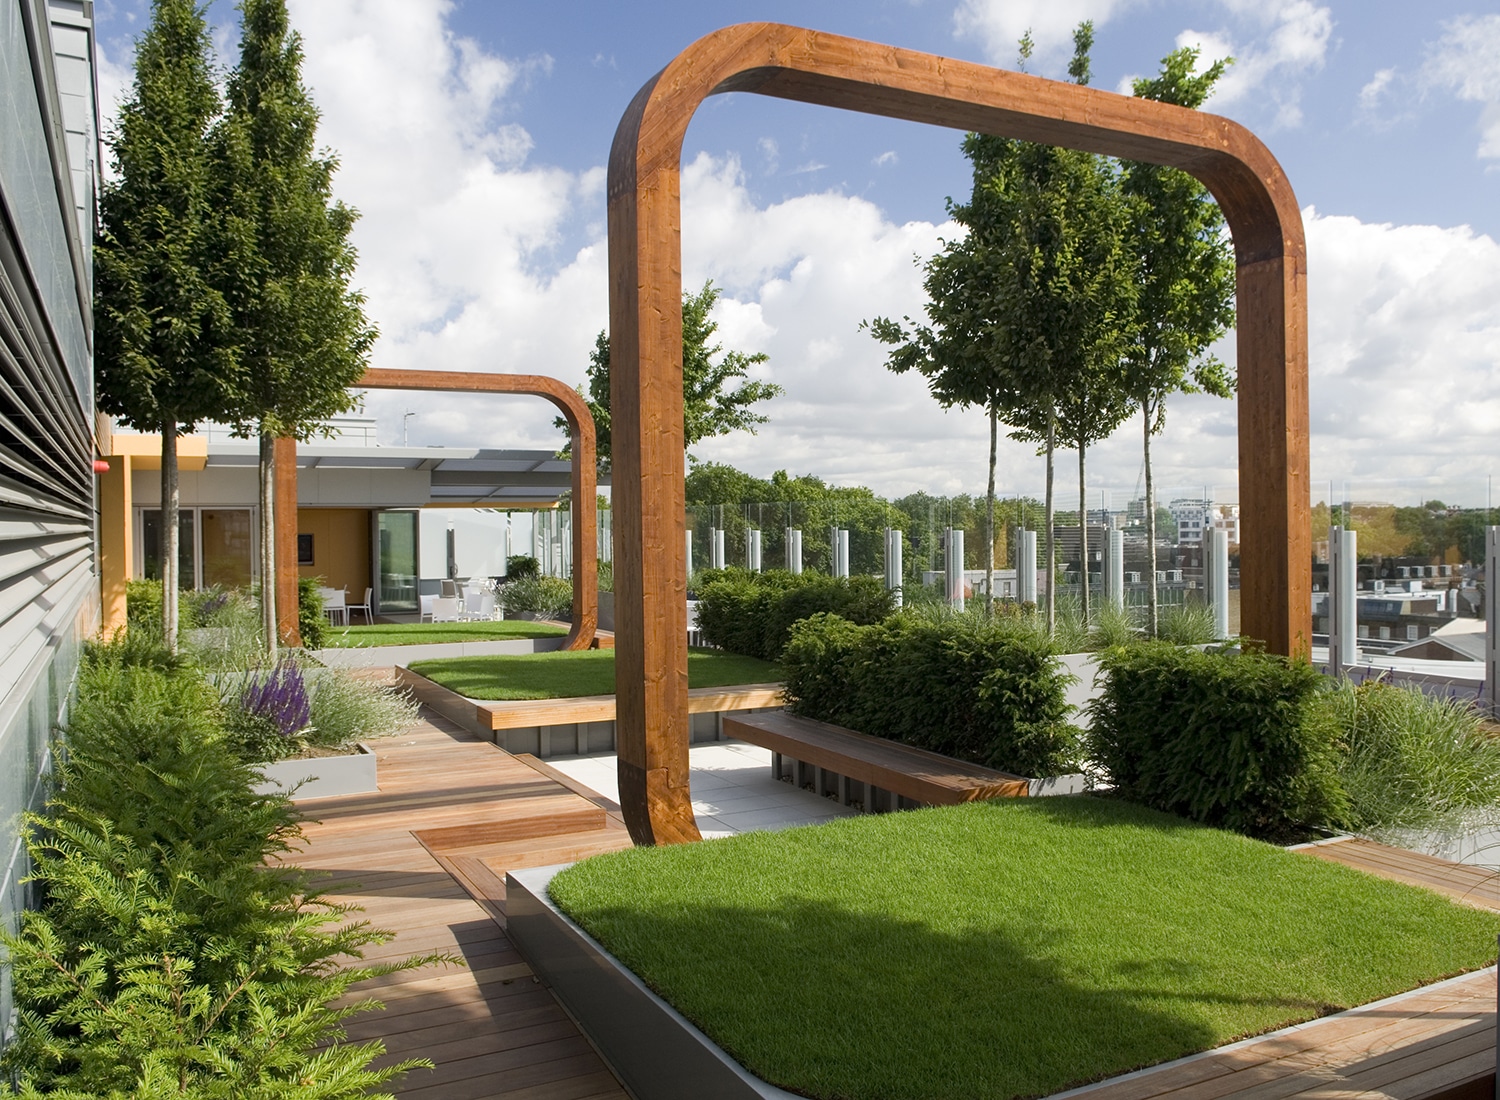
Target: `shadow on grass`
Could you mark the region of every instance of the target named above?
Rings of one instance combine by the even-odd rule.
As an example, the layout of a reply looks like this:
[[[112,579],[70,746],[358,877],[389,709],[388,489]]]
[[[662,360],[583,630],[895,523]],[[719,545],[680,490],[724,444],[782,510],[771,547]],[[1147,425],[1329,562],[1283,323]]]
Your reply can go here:
[[[1277,1021],[1312,1018],[1328,1007],[1298,998],[1203,995],[1181,989],[1196,967],[1168,957],[1121,966],[1105,988],[1085,984],[1014,940],[987,929],[944,933],[918,922],[860,913],[822,902],[806,902],[772,910],[706,906],[668,912],[609,909],[587,914],[582,923],[663,996],[752,1072],[783,1088],[822,1098],[1034,1097],[1209,1048],[1223,1041],[1197,1006],[1206,1001],[1268,1010]],[[734,952],[688,951],[683,945],[712,945],[728,935],[737,943]],[[793,927],[802,950],[794,957],[783,948]]]

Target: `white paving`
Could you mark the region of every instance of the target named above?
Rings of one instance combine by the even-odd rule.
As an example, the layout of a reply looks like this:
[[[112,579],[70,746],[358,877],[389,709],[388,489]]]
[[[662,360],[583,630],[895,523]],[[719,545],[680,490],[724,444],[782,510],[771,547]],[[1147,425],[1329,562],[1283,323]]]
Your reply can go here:
[[[853,815],[858,811],[771,777],[770,751],[735,740],[696,745],[690,749],[692,803],[701,834],[706,838],[723,837],[758,829],[772,830],[825,822],[834,818]],[[549,758],[546,763],[609,798],[618,802],[617,758],[614,753]]]

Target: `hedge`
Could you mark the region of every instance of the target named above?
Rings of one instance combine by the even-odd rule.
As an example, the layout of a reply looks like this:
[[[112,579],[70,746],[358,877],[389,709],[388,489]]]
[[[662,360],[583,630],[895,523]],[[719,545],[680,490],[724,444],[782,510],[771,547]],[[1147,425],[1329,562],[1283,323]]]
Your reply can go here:
[[[1078,732],[1068,724],[1067,678],[1044,639],[1004,621],[985,622],[967,617],[924,620],[908,615],[892,615],[879,624],[861,626],[831,614],[815,614],[794,626],[782,658],[789,711],[1024,776],[1049,776],[1077,770]]]
[[[1336,824],[1345,814],[1346,798],[1337,777],[1337,732],[1329,723],[1312,721],[1312,709],[1323,678],[1310,664],[1254,652],[1203,651],[1154,642],[1104,651],[1099,658],[1106,685],[1091,707],[1092,725],[1088,741],[1091,758],[1106,770],[1122,797],[1203,823],[1270,839],[1282,839],[1303,827]]]
[[[893,610],[893,596],[878,577],[835,578],[823,575],[774,571],[758,574],[736,569],[705,572],[694,581],[698,602],[698,624],[708,645],[773,662],[779,659],[789,639],[793,623],[819,613],[831,613],[858,624],[880,623]]]

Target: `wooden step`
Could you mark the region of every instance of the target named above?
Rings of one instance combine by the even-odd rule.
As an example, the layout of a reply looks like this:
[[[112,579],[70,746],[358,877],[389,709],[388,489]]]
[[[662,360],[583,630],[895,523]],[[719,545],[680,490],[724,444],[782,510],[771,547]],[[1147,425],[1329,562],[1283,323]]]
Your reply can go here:
[[[430,829],[412,830],[414,836],[431,851],[435,851],[505,843],[565,834],[602,830],[606,827],[606,815],[604,809],[578,797],[571,805],[550,807],[545,813],[532,815],[519,812],[501,819]]]

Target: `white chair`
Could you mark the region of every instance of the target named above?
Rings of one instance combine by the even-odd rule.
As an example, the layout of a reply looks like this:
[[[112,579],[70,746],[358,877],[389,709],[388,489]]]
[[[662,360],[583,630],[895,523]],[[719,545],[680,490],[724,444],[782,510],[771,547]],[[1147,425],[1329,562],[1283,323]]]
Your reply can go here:
[[[342,589],[322,589],[324,612],[331,622],[337,625],[348,626],[348,609],[346,601],[346,591]]]
[[[455,580],[445,578],[440,580],[440,590],[439,594],[441,598],[458,598],[460,595],[460,588]]]
[[[432,622],[456,622],[460,620],[460,601],[455,597],[445,597],[439,596],[434,599],[432,615]]]
[[[436,601],[439,597],[436,595],[421,595],[419,599],[420,613],[419,618],[419,622],[424,622],[433,621]]]
[[[363,614],[367,624],[373,623],[373,615],[371,606],[373,591],[372,587],[366,587],[363,602],[359,604],[351,604],[347,606],[346,614],[351,615],[355,610]]]

